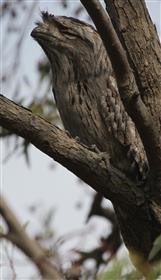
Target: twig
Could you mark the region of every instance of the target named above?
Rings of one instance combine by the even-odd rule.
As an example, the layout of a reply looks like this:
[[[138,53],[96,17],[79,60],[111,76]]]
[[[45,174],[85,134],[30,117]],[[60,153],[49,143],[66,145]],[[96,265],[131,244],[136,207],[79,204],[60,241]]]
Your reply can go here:
[[[10,269],[11,267],[12,275],[12,280],[16,280],[17,277],[16,272],[14,266],[13,260],[9,254],[8,249],[9,248],[5,245],[4,244],[4,249],[9,263]]]
[[[44,280],[47,279],[61,280],[62,278],[55,267],[54,266],[48,259],[45,253],[41,247],[33,240],[28,236],[23,227],[20,223],[17,218],[12,211],[8,206],[6,202],[2,196],[0,196],[0,212],[2,216],[7,224],[8,228],[8,234],[6,234],[6,238],[19,248],[22,252],[32,260],[37,267],[43,277]]]

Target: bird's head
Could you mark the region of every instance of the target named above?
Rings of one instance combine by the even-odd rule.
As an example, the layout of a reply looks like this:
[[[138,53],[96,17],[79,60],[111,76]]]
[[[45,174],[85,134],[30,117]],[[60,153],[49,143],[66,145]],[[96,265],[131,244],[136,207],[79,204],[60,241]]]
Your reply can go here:
[[[63,78],[63,75],[68,75],[68,78],[73,79],[82,79],[94,73],[97,75],[99,71],[99,67],[100,60],[99,56],[104,52],[105,57],[106,56],[104,48],[102,45],[102,42],[96,30],[92,26],[81,21],[73,18],[62,16],[56,16],[52,15],[47,12],[42,12],[42,22],[38,22],[36,27],[32,31],[31,35],[41,46],[48,57],[52,67],[53,72],[61,73],[61,77]]]

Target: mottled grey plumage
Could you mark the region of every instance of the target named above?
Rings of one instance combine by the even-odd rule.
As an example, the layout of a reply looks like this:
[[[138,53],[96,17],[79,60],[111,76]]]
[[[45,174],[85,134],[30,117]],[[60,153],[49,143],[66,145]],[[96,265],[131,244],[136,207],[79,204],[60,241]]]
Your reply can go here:
[[[81,142],[88,145],[96,145],[100,151],[109,153],[112,163],[118,168],[128,174],[138,177],[139,175],[143,176],[145,171],[146,161],[145,153],[139,136],[132,121],[126,112],[120,99],[115,79],[110,61],[99,35],[93,27],[76,19],[64,17],[56,17],[42,12],[43,23],[38,23],[38,26],[33,30],[32,35],[38,42],[44,50],[50,61],[53,75],[53,90],[57,106],[65,129],[69,131],[73,137],[79,137]]]

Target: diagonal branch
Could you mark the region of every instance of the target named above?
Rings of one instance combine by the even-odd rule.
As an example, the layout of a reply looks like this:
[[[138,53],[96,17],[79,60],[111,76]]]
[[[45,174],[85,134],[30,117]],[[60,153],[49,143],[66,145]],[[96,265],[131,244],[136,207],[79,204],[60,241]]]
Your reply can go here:
[[[19,248],[20,250],[30,258],[37,267],[43,277],[44,280],[46,279],[50,279],[61,280],[62,278],[52,263],[50,262],[42,248],[33,240],[29,238],[22,225],[21,225],[16,217],[12,211],[8,206],[6,202],[2,196],[0,196],[0,213],[4,219],[7,224],[9,232],[6,234],[6,238]]]
[[[130,66],[125,52],[120,42],[108,15],[101,5],[98,0],[93,0],[89,1],[85,0],[80,0],[87,10],[92,19],[95,24],[100,35],[103,41],[107,51],[110,57],[115,73],[116,77],[121,98],[127,111],[132,118],[138,130],[148,157],[150,167],[154,174],[160,173],[161,159],[161,140],[158,134],[158,132],[155,128],[152,116],[145,105],[142,100],[134,77],[133,72]]]
[[[67,133],[61,130],[39,116],[35,115],[30,111],[21,106],[20,106],[1,95],[0,96],[0,125],[5,128],[13,132],[27,140],[40,150],[55,160],[68,169],[97,191],[107,198],[114,202],[133,205],[134,205],[144,202],[144,196],[140,188],[137,187],[134,183],[118,170],[111,165],[107,154],[97,153],[90,149],[90,148],[80,144]]]

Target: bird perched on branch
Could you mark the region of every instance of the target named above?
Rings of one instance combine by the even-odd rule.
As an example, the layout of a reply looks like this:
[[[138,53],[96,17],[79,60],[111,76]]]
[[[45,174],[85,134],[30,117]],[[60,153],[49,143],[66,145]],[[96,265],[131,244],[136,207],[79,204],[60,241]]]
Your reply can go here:
[[[101,152],[105,152],[109,154],[112,164],[127,175],[132,176],[136,178],[143,177],[145,173],[146,157],[141,141],[134,124],[126,112],[119,95],[116,81],[111,64],[110,60],[99,35],[95,29],[90,25],[76,19],[60,16],[57,17],[46,12],[42,12],[42,22],[37,23],[37,27],[33,30],[31,34],[42,47],[50,62],[53,76],[53,90],[57,106],[63,123],[66,130],[68,130],[73,137],[79,137],[80,141],[88,146],[95,145]]]

